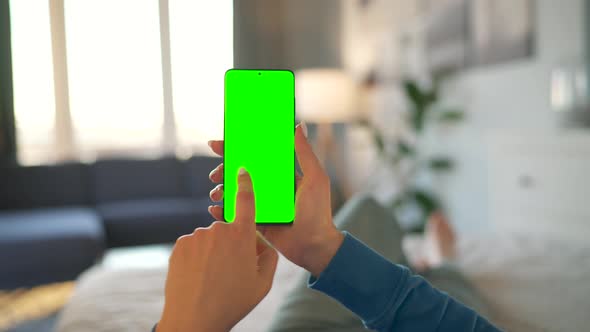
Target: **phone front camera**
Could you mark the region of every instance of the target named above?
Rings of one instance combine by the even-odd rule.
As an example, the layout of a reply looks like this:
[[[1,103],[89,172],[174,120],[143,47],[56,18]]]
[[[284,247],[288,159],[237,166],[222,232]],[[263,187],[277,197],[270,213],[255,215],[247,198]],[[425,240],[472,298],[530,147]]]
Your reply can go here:
[[[261,72],[258,72],[258,75],[261,75]]]

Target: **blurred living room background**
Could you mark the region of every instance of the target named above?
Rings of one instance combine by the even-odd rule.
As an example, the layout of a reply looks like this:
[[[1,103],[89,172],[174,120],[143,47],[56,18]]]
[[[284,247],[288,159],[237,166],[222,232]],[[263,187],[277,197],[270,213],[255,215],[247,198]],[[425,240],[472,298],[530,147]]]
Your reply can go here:
[[[122,330],[148,330],[157,321],[168,254],[177,237],[214,221],[207,212],[211,185],[207,175],[222,159],[211,154],[206,141],[223,138],[223,76],[228,68],[291,69],[296,75],[296,118],[308,124],[310,140],[331,178],[334,214],[353,196],[368,192],[391,213],[392,219],[419,238],[431,213],[441,210],[461,237],[495,234],[515,240],[504,250],[503,267],[513,268],[522,233],[536,238],[527,263],[545,256],[547,237],[567,243],[570,258],[579,268],[570,277],[586,285],[576,298],[590,297],[589,259],[590,209],[590,82],[590,0],[197,0],[0,0],[0,331],[69,331],[102,330],[89,319],[97,310],[87,294],[106,285],[122,292],[129,287],[128,300],[133,303],[132,323]],[[590,308],[590,300],[580,300],[573,315],[582,322]],[[99,317],[106,330],[118,328],[115,311]],[[241,330],[261,331],[260,326],[245,324]],[[153,281],[142,286],[133,282],[139,278]],[[106,294],[99,301],[115,301]],[[547,330],[568,330],[553,326]]]

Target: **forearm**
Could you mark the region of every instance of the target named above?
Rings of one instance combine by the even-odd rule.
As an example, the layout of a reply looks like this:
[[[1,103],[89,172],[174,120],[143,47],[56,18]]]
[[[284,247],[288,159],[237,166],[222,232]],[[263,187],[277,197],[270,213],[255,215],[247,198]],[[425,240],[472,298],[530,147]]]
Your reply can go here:
[[[335,255],[318,278],[311,277],[309,284],[311,288],[321,291],[334,298],[361,318],[367,327],[381,331],[406,331],[425,330],[452,331],[456,330],[467,331],[498,331],[491,324],[471,310],[433,287],[421,277],[412,275],[407,268],[390,262],[346,232],[345,238]]]

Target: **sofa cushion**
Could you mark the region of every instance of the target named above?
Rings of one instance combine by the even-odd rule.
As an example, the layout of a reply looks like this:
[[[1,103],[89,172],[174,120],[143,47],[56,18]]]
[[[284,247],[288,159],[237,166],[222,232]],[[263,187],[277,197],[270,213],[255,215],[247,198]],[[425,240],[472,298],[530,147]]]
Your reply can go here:
[[[194,197],[202,198],[203,197],[208,197],[210,191],[213,187],[213,185],[209,179],[209,173],[223,161],[223,159],[219,157],[199,156],[193,156],[185,162],[186,166],[185,168],[187,173],[187,184],[190,194]]]
[[[87,167],[79,163],[66,164],[47,166],[18,167],[12,166],[0,168],[0,210],[59,206],[76,205],[87,205],[90,200],[86,173]]]
[[[179,161],[174,158],[171,157],[154,160],[126,159],[119,159],[99,160],[91,167],[92,181],[94,188],[94,197],[97,203],[114,202],[119,201],[167,197],[175,197],[188,195],[183,182],[182,166]]]
[[[208,226],[212,222],[212,218],[208,213],[207,208],[210,203],[209,198],[197,199],[181,197],[177,198],[152,199],[116,202],[100,204],[98,208],[99,213],[105,224],[109,247],[173,242],[180,236],[191,232],[198,227]]]
[[[53,208],[6,212],[0,212],[0,265],[2,269],[0,276],[0,288],[11,288],[25,286],[31,286],[44,283],[75,279],[77,275],[89,267],[101,256],[105,246],[103,227],[98,216],[92,209],[80,208]]]

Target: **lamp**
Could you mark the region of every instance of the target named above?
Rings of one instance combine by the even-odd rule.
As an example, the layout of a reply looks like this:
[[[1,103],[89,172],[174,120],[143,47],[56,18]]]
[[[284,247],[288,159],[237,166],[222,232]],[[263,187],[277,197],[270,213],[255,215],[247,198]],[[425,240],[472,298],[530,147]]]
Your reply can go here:
[[[307,69],[296,72],[296,111],[299,119],[317,125],[316,153],[325,167],[330,155],[333,160],[337,178],[342,179],[342,161],[337,154],[339,150],[334,148],[332,124],[349,122],[354,120],[358,117],[357,96],[357,90],[354,81],[342,71],[335,69],[325,69]]]
[[[352,79],[342,71],[334,69],[307,69],[296,72],[296,100],[297,114],[300,119],[307,122],[322,124],[341,122],[347,122],[353,120],[356,115],[356,107],[355,103],[356,95],[356,87]]]

